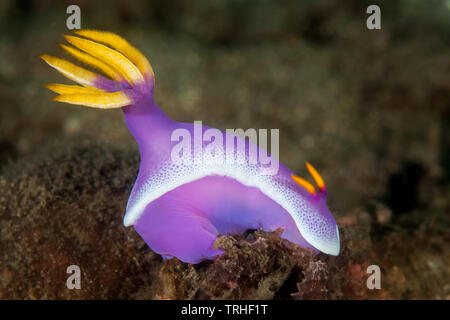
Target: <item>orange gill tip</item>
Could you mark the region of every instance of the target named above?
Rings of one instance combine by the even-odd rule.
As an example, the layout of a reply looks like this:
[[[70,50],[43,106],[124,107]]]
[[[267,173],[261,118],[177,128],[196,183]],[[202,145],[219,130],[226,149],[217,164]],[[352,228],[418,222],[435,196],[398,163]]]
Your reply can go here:
[[[319,189],[322,193],[326,193],[326,189],[325,184],[323,179],[315,168],[308,162],[306,162],[306,167],[309,172],[317,185]]]
[[[109,66],[98,59],[73,47],[69,46],[65,44],[59,43],[59,46],[68,53],[75,58],[92,67],[102,72],[111,78],[116,81],[120,81],[123,79],[118,72]]]
[[[300,177],[293,174],[291,174],[291,178],[298,184],[307,190],[311,195],[316,196],[317,193],[315,187],[308,181],[303,178]]]

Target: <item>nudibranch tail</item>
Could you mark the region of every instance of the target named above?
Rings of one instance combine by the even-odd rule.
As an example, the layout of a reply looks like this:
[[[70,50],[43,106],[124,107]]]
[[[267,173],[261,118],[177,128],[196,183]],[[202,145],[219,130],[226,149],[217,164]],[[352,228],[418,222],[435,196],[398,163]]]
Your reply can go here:
[[[60,43],[61,47],[73,57],[103,73],[106,77],[78,66],[66,60],[44,54],[40,56],[47,63],[68,78],[81,85],[48,84],[47,88],[59,94],[53,100],[72,104],[104,109],[120,108],[131,105],[144,96],[152,94],[154,85],[154,75],[151,65],[141,52],[132,46],[125,40],[119,36],[112,33],[93,30],[80,30],[75,32],[77,35],[85,38],[69,35],[63,36],[72,46]]]

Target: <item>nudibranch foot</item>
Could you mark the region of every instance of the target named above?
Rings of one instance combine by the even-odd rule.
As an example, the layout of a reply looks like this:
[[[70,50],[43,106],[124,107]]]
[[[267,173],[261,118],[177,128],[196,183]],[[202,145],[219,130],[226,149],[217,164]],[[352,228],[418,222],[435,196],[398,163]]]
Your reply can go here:
[[[182,204],[176,205],[169,200],[157,200],[148,205],[135,227],[135,229],[153,251],[165,257],[176,257],[183,262],[192,263],[197,263],[206,259],[212,259],[224,252],[213,249],[214,242],[219,233],[203,213],[192,208],[188,208]]]
[[[154,251],[164,256],[175,256],[184,262],[197,263],[206,259],[211,259],[221,254],[220,250],[212,249],[217,235],[240,234],[250,229],[261,229],[267,232],[282,229],[281,237],[299,245],[311,249],[315,252],[319,252],[303,238],[296,227],[295,222],[286,210],[282,209],[279,204],[263,194],[258,188],[246,186],[230,178],[219,176],[209,176],[184,184],[166,193],[146,206],[145,210],[134,225],[135,229]]]

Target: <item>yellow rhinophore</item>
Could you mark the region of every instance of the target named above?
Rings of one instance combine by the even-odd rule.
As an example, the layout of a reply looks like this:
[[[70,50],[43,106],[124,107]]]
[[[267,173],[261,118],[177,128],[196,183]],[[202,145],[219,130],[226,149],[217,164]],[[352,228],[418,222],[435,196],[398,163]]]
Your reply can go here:
[[[76,34],[87,38],[92,40],[106,44],[114,48],[120,52],[133,62],[137,67],[144,75],[148,75],[154,77],[153,69],[152,69],[151,65],[144,55],[137,49],[129,44],[126,40],[119,36],[114,33],[94,30],[79,30],[75,32]]]
[[[103,72],[110,77],[116,81],[121,81],[122,79],[118,71],[115,70],[100,60],[95,58],[88,54],[69,46],[64,44],[60,44],[61,48],[62,48],[74,57],[83,62]]]
[[[62,59],[45,54],[39,56],[47,63],[68,78],[84,86],[93,87],[96,80],[98,76],[94,73],[90,71],[72,64],[72,63]]]
[[[83,87],[75,85],[55,84],[46,84],[45,86],[50,90],[56,93],[61,94],[66,94],[64,95],[71,94],[98,94],[104,92],[103,90],[95,88],[89,87]]]
[[[81,85],[47,84],[47,88],[59,94],[54,100],[73,104],[106,109],[117,108],[133,104],[134,93],[130,94],[135,86],[145,85],[154,86],[154,74],[150,64],[143,54],[118,35],[112,33],[92,30],[80,30],[75,33],[83,38],[68,35],[63,37],[72,45],[60,44],[60,46],[72,56],[77,59],[109,76],[112,80],[80,67],[68,61],[45,54],[39,56],[46,62],[65,76]]]
[[[54,101],[70,103],[71,104],[81,105],[96,108],[106,109],[119,108],[129,105],[132,101],[125,93],[121,91],[111,92],[96,94],[62,94],[53,98]]]
[[[67,35],[66,34],[65,38],[68,42],[89,54],[103,61],[117,70],[123,75],[126,81],[133,85],[141,83],[145,81],[142,75],[137,67],[127,58],[119,52],[112,49],[104,45],[89,40]]]

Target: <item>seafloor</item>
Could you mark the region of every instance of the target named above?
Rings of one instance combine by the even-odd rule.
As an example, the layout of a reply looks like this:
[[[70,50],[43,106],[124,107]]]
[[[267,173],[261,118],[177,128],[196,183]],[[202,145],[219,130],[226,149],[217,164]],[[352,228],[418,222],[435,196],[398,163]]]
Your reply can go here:
[[[218,238],[216,245],[225,249],[224,257],[194,266],[174,260],[164,261],[147,247],[133,229],[121,225],[127,199],[135,178],[139,162],[137,146],[124,124],[121,112],[96,110],[54,103],[43,83],[68,82],[36,57],[40,53],[62,54],[57,45],[65,31],[66,5],[46,1],[7,1],[0,3],[0,299],[88,299],[95,298],[144,299],[328,299],[450,299],[450,9],[448,1],[379,1],[382,11],[382,31],[369,31],[365,26],[367,1],[287,1],[284,5],[270,1],[151,1],[115,1],[111,2],[71,1],[82,8],[82,27],[105,29],[121,34],[145,53],[156,72],[155,101],[177,121],[202,120],[204,124],[220,128],[280,128],[280,159],[300,175],[306,176],[304,161],[312,162],[324,177],[329,191],[328,202],[341,230],[341,256],[317,255],[280,239],[277,234],[252,231],[245,234]],[[66,267],[72,264],[81,266],[82,289],[68,291]],[[381,266],[381,290],[369,290],[366,285],[368,265]]]

